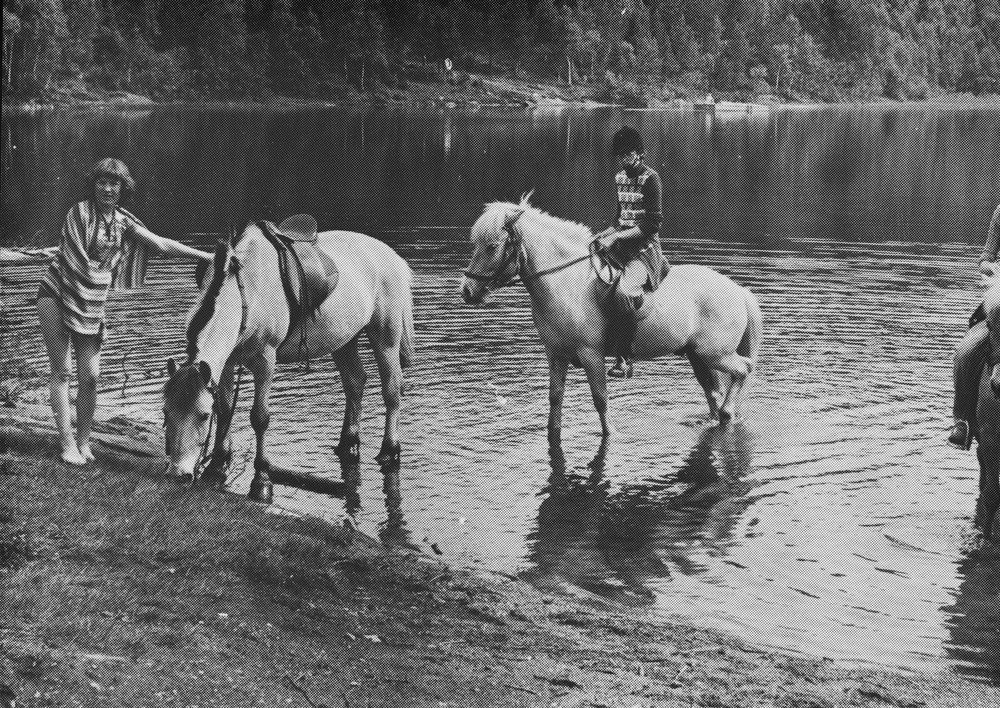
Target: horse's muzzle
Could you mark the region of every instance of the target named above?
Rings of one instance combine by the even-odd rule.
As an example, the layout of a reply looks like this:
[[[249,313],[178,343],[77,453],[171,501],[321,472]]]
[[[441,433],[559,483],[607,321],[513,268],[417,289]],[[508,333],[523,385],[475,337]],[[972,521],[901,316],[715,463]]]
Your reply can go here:
[[[463,300],[466,304],[473,305],[481,303],[487,291],[485,287],[481,286],[466,278],[462,278],[461,293]]]

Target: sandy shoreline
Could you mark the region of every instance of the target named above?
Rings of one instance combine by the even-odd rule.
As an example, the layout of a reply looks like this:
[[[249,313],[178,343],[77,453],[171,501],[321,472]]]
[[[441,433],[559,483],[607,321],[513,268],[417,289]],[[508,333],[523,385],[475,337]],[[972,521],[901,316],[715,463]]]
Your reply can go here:
[[[750,645],[739,639],[558,588],[542,590],[512,576],[452,566],[408,550],[388,548],[359,532],[310,519],[274,515],[238,496],[202,488],[179,488],[162,479],[162,443],[157,431],[104,415],[98,427],[97,464],[80,470],[55,461],[55,443],[43,404],[0,409],[0,435],[7,450],[0,454],[0,527],[4,539],[0,587],[12,601],[0,618],[0,681],[13,687],[25,706],[261,705],[394,706],[782,706],[811,708],[841,706],[1000,706],[1000,688],[967,680],[952,671],[918,675],[869,667],[864,669]]]

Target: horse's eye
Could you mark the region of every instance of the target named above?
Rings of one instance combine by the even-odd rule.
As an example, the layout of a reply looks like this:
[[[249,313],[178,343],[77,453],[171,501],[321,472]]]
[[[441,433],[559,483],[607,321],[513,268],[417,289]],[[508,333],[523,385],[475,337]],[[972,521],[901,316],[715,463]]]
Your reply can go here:
[[[204,423],[209,420],[210,416],[210,413],[206,412],[201,412],[203,413],[199,413],[199,422]]]

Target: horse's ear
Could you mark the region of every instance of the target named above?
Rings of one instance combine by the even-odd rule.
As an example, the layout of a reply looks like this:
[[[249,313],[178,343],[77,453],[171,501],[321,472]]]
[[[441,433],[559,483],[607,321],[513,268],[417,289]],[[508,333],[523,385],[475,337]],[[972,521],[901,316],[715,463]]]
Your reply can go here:
[[[203,381],[206,387],[211,384],[211,368],[209,364],[204,361],[199,361],[199,371],[201,375]]]
[[[176,372],[178,368],[177,364],[174,358],[170,357],[167,361],[167,369],[168,375],[172,377]]]
[[[509,228],[514,222],[516,222],[525,211],[526,207],[522,206],[507,212],[504,224],[505,228]]]

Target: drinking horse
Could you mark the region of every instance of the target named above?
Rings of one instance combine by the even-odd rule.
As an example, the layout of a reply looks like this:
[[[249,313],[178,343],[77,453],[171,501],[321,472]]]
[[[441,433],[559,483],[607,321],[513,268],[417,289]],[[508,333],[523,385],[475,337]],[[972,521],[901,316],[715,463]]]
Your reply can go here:
[[[615,432],[608,416],[605,365],[609,317],[604,304],[609,294],[609,270],[592,251],[593,235],[588,227],[555,217],[529,205],[526,197],[520,204],[500,203],[489,204],[472,229],[473,256],[461,284],[462,297],[468,304],[480,303],[488,292],[520,278],[530,294],[533,317],[549,359],[550,389],[549,437],[558,438],[561,428],[562,402],[568,365],[572,364],[585,369],[604,437]],[[711,415],[724,423],[736,417],[745,380],[756,364],[761,338],[762,316],[755,295],[716,271],[700,265],[674,265],[655,293],[650,294],[636,333],[633,349],[637,359],[649,359],[668,354],[686,354],[707,397]]]
[[[989,539],[994,521],[1000,508],[1000,277],[994,277],[985,295],[983,306],[989,331],[990,355],[981,377],[977,405],[976,424],[977,454],[980,467],[980,498],[983,505],[982,519],[985,536]]]
[[[273,490],[263,440],[270,418],[268,400],[275,364],[301,361],[331,353],[339,371],[346,396],[344,420],[337,452],[341,457],[359,458],[359,415],[366,374],[357,348],[361,331],[366,332],[379,371],[386,411],[384,436],[377,460],[383,463],[399,460],[400,448],[398,428],[403,367],[408,366],[413,354],[411,271],[403,259],[385,244],[361,233],[330,231],[317,234],[313,218],[299,215],[276,227],[268,222],[250,223],[239,237],[217,245],[210,275],[187,318],[187,362],[179,367],[172,358],[168,363],[169,378],[164,388],[164,409],[169,475],[192,480],[199,476],[199,465],[208,449],[212,421],[217,418],[216,441],[203,476],[224,478],[231,455],[229,431],[234,409],[234,369],[244,364],[254,377],[254,398],[249,418],[256,437],[255,475],[250,487],[250,498],[267,503]],[[290,224],[308,232],[286,238]],[[307,243],[303,251],[291,241]]]

